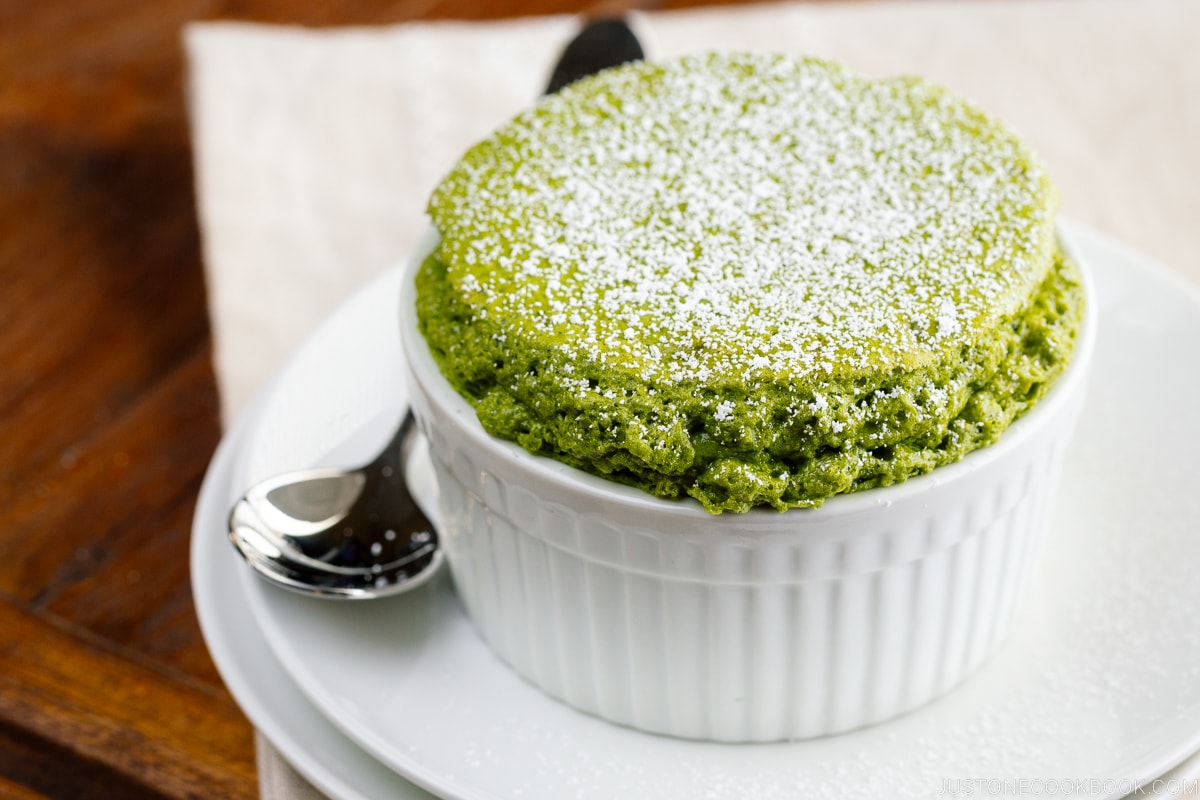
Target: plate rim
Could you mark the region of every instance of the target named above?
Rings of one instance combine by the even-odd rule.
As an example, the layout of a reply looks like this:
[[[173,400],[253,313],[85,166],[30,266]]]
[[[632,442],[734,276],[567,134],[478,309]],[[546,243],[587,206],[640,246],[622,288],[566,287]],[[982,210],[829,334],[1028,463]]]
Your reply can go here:
[[[222,527],[231,494],[237,456],[242,454],[247,435],[265,403],[272,381],[254,396],[220,440],[201,483],[193,516],[188,558],[193,600],[203,639],[225,686],[258,733],[264,736],[298,774],[320,791],[336,800],[377,800],[381,796],[370,789],[383,787],[394,800],[429,800],[432,796],[357,746],[312,705],[265,642],[259,640],[262,649],[252,656],[238,653],[230,638],[236,638],[235,627],[257,628],[257,624],[247,616],[221,614],[220,605],[235,607],[244,590],[240,578],[231,582],[230,592],[221,592],[221,569],[241,571],[237,556],[228,544]],[[324,741],[315,748],[304,740],[313,738],[306,725],[291,727],[281,722],[279,708],[269,707],[256,690],[263,687],[254,669],[265,663],[278,669],[278,686],[295,692],[297,703],[308,705],[314,718],[308,724],[328,727],[315,734]],[[340,763],[352,762],[355,782],[347,781],[321,757],[314,757],[314,749],[327,754],[332,743]],[[359,785],[367,773],[373,775],[366,789]]]

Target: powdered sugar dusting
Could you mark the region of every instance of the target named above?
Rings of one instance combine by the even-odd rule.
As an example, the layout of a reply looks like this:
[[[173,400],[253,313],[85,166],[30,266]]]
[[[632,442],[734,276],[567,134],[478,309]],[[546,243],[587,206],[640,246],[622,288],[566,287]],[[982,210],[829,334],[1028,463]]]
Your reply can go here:
[[[544,101],[474,148],[443,183],[430,204],[443,240],[439,254],[462,295],[479,315],[565,356],[564,361],[635,370],[651,382],[833,379],[928,364],[1014,313],[1045,274],[1053,245],[1054,193],[1042,168],[1013,134],[949,93],[920,79],[869,81],[827,62],[766,55],[706,54],[657,65],[637,65],[610,71]]]

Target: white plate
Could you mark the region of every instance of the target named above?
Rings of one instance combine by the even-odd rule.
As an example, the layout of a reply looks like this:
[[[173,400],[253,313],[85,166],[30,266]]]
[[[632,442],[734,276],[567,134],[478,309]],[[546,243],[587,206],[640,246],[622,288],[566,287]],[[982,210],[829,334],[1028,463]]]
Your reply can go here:
[[[219,577],[224,592],[242,591],[272,649],[309,700],[334,724],[390,767],[443,795],[454,798],[932,796],[972,779],[1064,779],[1083,782],[1073,796],[1111,797],[1177,763],[1200,745],[1200,627],[1192,611],[1200,606],[1200,493],[1192,460],[1200,445],[1200,425],[1193,416],[1200,379],[1192,347],[1200,338],[1200,299],[1178,279],[1097,235],[1073,227],[1099,285],[1101,325],[1089,402],[1070,458],[1042,571],[1010,640],[979,674],[947,697],[900,720],[857,733],[795,745],[723,746],[682,742],[640,734],[581,715],[541,695],[494,659],[465,620],[444,581],[410,596],[367,605],[337,605],[277,592],[242,571],[238,590]],[[364,456],[397,414],[404,393],[395,364],[395,272],[356,297],[310,340],[264,399],[263,417],[234,466],[234,485],[285,468],[314,463],[332,449],[335,463]],[[303,741],[278,745],[310,775],[335,767],[320,746],[344,739],[308,719]],[[233,641],[212,648],[239,701],[254,691]],[[300,738],[296,727],[280,721],[273,702],[257,695],[249,712]],[[207,597],[206,637],[232,624]],[[213,591],[197,568],[197,605]],[[328,380],[330,369],[351,382]]]

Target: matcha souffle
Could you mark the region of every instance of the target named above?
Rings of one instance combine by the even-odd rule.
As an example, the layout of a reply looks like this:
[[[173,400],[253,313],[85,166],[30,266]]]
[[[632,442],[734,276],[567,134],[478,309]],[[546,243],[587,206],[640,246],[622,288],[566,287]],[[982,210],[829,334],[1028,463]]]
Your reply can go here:
[[[1056,192],[1042,165],[1013,132],[946,90],[921,79],[869,80],[830,62],[777,55],[708,54],[614,68],[549,96],[470,149],[434,192],[428,208],[441,240],[417,274],[419,328],[448,381],[471,402],[485,430],[537,453],[665,498],[695,497],[709,512],[819,506],[828,496],[901,482],[989,444],[1041,398],[1069,361],[1084,311],[1081,276],[1058,248],[1055,231]]]

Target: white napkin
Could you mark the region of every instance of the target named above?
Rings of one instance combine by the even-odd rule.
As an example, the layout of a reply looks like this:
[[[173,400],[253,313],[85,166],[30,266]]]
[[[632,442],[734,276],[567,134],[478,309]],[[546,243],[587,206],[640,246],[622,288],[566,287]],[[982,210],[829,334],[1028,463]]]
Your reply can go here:
[[[217,374],[224,420],[230,421],[314,324],[364,280],[405,256],[427,223],[422,208],[431,188],[468,145],[538,96],[563,45],[580,24],[572,17],[554,17],[494,23],[424,23],[372,29],[311,30],[230,23],[194,24],[185,31],[190,67],[197,185]],[[870,75],[922,74],[958,91],[1020,130],[1045,159],[1063,194],[1063,213],[1112,234],[1200,284],[1200,48],[1200,4],[1191,0],[987,1],[960,3],[920,0],[909,2],[767,5],[639,15],[633,21],[652,59],[713,47],[781,50],[836,58]],[[260,755],[262,794],[267,799],[318,797],[263,743]]]

